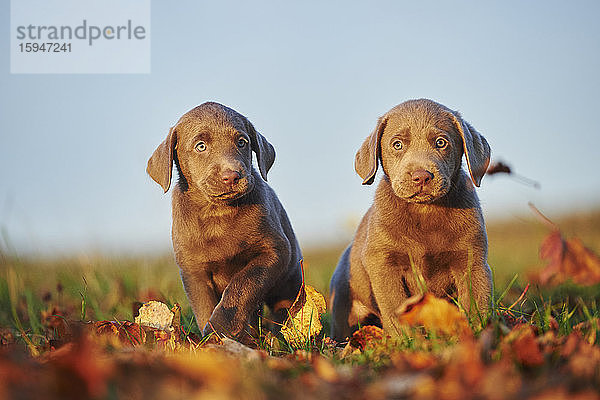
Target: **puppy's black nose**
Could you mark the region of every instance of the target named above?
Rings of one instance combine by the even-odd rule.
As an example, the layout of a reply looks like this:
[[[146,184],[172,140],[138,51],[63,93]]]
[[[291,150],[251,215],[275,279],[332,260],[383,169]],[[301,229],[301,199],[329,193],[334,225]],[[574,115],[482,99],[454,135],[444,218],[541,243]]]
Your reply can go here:
[[[232,185],[238,182],[241,177],[240,173],[236,171],[232,170],[227,170],[222,173],[222,180],[225,184]]]
[[[415,171],[411,174],[411,175],[413,183],[420,185],[425,185],[431,181],[433,179],[434,175],[430,172],[426,170],[422,169]]]

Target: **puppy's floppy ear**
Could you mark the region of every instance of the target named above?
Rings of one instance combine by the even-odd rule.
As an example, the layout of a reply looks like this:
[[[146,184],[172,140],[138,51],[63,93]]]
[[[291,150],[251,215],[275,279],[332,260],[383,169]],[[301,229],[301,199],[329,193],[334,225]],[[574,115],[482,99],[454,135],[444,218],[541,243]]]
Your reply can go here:
[[[262,177],[267,182],[267,174],[274,162],[275,158],[275,151],[273,146],[258,132],[256,130],[253,125],[245,116],[243,119],[247,132],[250,137],[252,150],[256,153],[259,170]]]
[[[150,177],[162,187],[165,193],[168,191],[171,183],[173,158],[174,151],[177,140],[177,136],[175,127],[170,128],[170,129],[166,139],[158,146],[150,158],[148,162],[146,170]]]
[[[490,160],[491,149],[486,139],[473,128],[468,122],[464,121],[458,112],[453,112],[451,115],[455,125],[461,136],[463,144],[463,148],[467,162],[468,167],[471,178],[475,186],[479,187],[483,176],[487,170]]]
[[[386,114],[378,119],[377,125],[372,133],[367,137],[358,151],[355,158],[355,169],[358,174],[363,180],[363,185],[369,185],[373,183],[378,168],[378,164],[380,156],[380,139],[388,119]]]

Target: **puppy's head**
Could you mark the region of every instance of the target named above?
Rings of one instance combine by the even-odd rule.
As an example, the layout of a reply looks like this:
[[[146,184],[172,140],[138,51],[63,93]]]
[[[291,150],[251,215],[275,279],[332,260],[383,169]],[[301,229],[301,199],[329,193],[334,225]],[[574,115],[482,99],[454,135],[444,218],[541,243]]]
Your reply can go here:
[[[147,173],[167,192],[171,184],[172,164],[176,164],[180,177],[180,184],[183,190],[200,193],[213,202],[225,202],[239,198],[250,192],[255,184],[252,172],[252,150],[256,153],[257,160],[261,176],[266,180],[268,171],[274,162],[275,154],[273,147],[253,126],[244,116],[229,108],[217,103],[209,102],[196,107],[182,116],[175,126],[171,128],[167,137],[158,147],[148,161]]]
[[[449,109],[442,105],[427,99],[420,99],[405,102],[393,108],[379,119],[376,128],[364,142],[356,155],[355,168],[357,172],[363,179],[363,184],[371,184],[374,180],[379,162],[388,177],[397,196],[409,202],[422,203],[433,203],[448,193],[461,167],[463,153],[465,154],[471,178],[475,185],[479,186],[490,160],[490,148],[486,140],[456,112]]]

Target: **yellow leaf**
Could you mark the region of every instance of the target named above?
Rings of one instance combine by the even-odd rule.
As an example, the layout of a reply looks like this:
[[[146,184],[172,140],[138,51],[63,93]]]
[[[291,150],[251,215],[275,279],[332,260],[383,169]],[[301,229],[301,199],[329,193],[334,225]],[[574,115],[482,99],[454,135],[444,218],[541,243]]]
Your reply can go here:
[[[310,286],[307,285],[302,287],[299,294],[289,310],[289,315],[281,330],[282,335],[291,346],[297,348],[302,348],[309,338],[314,336],[321,332],[322,327],[320,319],[320,315],[326,311],[326,303],[324,298],[320,293]]]
[[[469,327],[466,317],[454,306],[444,299],[436,298],[432,293],[425,293],[427,294],[414,296],[405,301],[396,313],[401,323],[405,323],[412,326],[420,325],[429,330],[452,336],[471,336],[472,332]]]

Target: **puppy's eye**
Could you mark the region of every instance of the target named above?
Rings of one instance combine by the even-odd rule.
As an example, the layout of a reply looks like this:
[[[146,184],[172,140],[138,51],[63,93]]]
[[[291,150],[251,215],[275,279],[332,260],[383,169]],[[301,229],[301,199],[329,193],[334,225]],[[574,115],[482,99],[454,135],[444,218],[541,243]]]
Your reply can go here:
[[[246,138],[242,137],[240,137],[237,142],[237,146],[240,148],[243,148],[247,146],[248,142],[248,140]]]
[[[448,141],[444,138],[440,137],[436,139],[435,144],[436,148],[442,149],[446,147],[448,145]]]
[[[197,143],[195,147],[196,151],[201,152],[205,151],[207,148],[207,146],[205,142],[201,141],[198,143]]]
[[[395,150],[401,150],[403,148],[403,144],[402,141],[398,140],[397,140],[393,142],[392,145]]]

